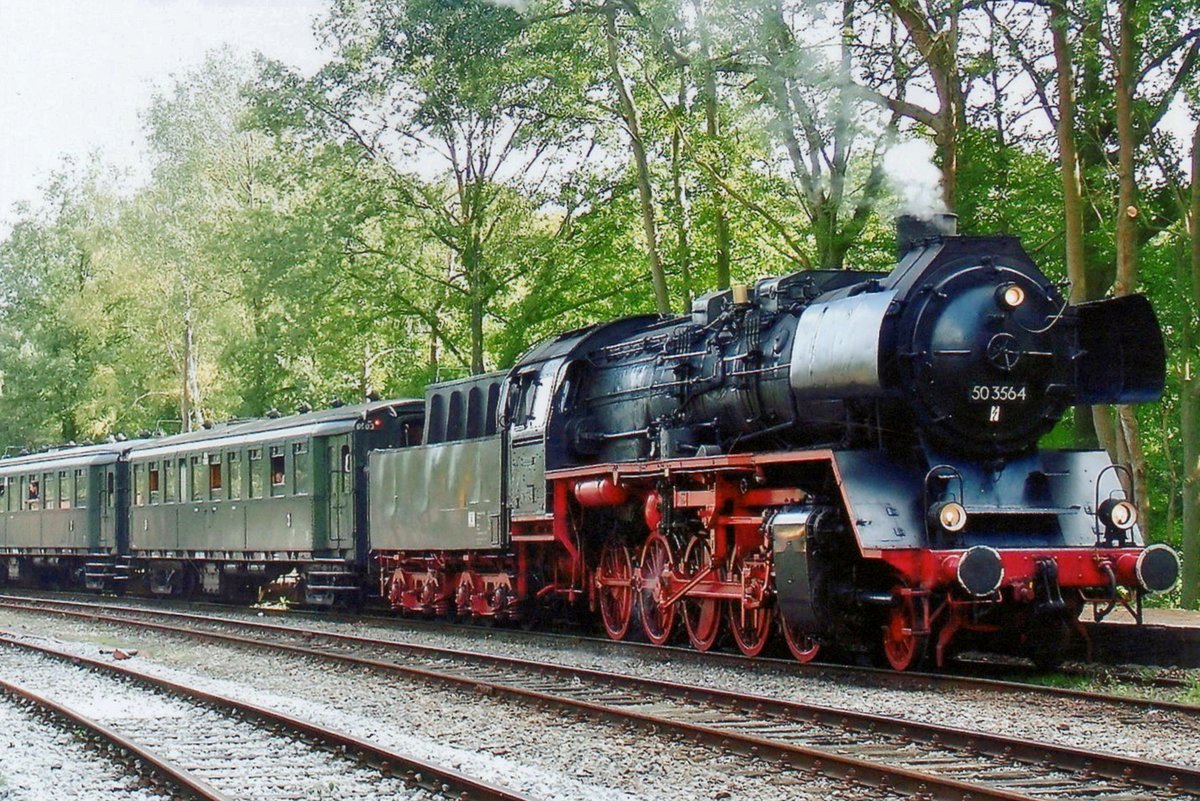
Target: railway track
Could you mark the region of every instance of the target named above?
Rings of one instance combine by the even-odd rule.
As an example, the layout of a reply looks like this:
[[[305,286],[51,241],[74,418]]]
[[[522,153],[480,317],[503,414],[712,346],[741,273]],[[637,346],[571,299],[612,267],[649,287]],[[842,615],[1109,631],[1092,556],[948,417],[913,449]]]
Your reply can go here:
[[[0,689],[84,729],[140,762],[185,796],[210,801],[309,797],[316,791],[324,798],[353,798],[470,799],[474,801],[530,801],[525,797],[490,783],[413,758],[353,736],[258,705],[54,647],[0,634],[0,646],[60,662],[104,677],[94,691],[97,698],[122,697],[122,690],[113,688],[114,679],[129,680],[148,689],[154,698],[167,696],[166,709],[147,714],[119,715],[119,722],[105,725],[27,688],[0,681]],[[53,686],[71,683],[73,677],[60,675],[42,679]],[[151,703],[144,695],[123,701],[130,708]],[[172,762],[159,754],[166,750],[177,757]]]
[[[87,603],[6,598],[1,606],[145,628],[164,634],[203,638],[229,645],[264,648],[450,686],[654,730],[701,741],[725,751],[736,752],[900,794],[951,799],[1003,799],[1010,801],[1057,798],[1126,799],[1156,797],[1200,800],[1200,770],[1026,739],[933,725],[849,710],[575,667],[259,622],[133,607],[104,608]],[[1106,703],[1138,703],[1105,698]],[[1178,705],[1194,715],[1200,710]]]
[[[139,775],[147,784],[166,785],[173,795],[205,801],[232,801],[228,796],[214,788],[205,781],[173,763],[166,758],[109,727],[26,687],[0,679],[0,692],[42,717],[52,719],[60,726],[81,735],[101,750],[111,755],[127,769]]]
[[[686,645],[658,645],[632,640],[619,641],[579,632],[560,632],[456,623],[440,620],[370,613],[357,615],[289,608],[261,607],[253,610],[262,616],[355,624],[371,624],[399,631],[416,631],[457,636],[501,636],[534,644],[562,643],[564,647],[588,647],[603,653],[635,655],[643,659],[662,662],[685,662],[702,666],[721,665],[742,669],[767,670],[783,675],[823,676],[842,681],[894,687],[900,690],[943,688],[948,687],[1024,695],[1030,692],[1069,699],[1107,701],[1127,700],[1134,707],[1200,711],[1195,704],[1163,696],[1180,696],[1196,688],[1200,679],[1158,674],[1145,675],[1121,669],[1075,667],[1061,668],[1057,674],[1068,679],[1117,684],[1115,696],[1110,686],[1097,691],[1051,686],[1044,683],[1045,675],[1020,660],[960,657],[938,672],[907,671],[900,673],[890,669],[819,661],[800,663],[790,656],[774,657],[769,654],[752,658],[739,653],[714,650],[702,653]],[[95,596],[72,594],[9,596],[0,593],[0,601],[79,603],[89,607],[97,604]],[[212,602],[179,603],[175,611],[205,609],[221,614],[249,611],[244,607]],[[124,598],[121,607],[104,604],[105,608],[161,610],[163,601],[156,601],[154,606],[129,606],[136,598]],[[1149,697],[1126,694],[1130,688],[1141,688]]]

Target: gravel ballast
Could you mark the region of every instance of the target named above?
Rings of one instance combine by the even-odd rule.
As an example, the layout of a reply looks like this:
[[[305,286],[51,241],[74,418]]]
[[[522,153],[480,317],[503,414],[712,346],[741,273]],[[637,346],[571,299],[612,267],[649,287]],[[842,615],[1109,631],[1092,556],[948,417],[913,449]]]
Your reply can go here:
[[[532,711],[515,702],[418,684],[325,662],[138,632],[129,627],[87,624],[55,617],[0,611],[0,627],[49,634],[71,640],[126,644],[144,649],[142,663],[149,670],[203,671],[226,694],[270,699],[269,705],[340,728],[484,778],[503,777],[504,783],[536,797],[617,799],[678,797],[683,788],[697,798],[799,798],[824,796],[836,783],[692,746],[582,720],[566,719],[556,711]],[[231,609],[228,618],[292,624],[299,627],[573,665],[727,689],[1040,740],[1184,765],[1200,764],[1194,743],[1200,740],[1200,717],[1169,710],[1132,710],[1124,705],[1067,701],[1030,691],[1028,696],[953,687],[909,689],[853,683],[816,672],[795,672],[731,663],[708,665],[588,645],[471,628],[456,632],[432,632],[379,623],[278,617]],[[85,652],[95,653],[95,645],[78,645]]]
[[[362,737],[410,755],[509,787],[534,798],[627,801],[642,799],[755,799],[894,798],[892,794],[853,789],[825,777],[735,755],[635,729],[535,708],[510,700],[406,681],[360,669],[335,666],[324,660],[276,654],[98,624],[0,611],[0,628],[60,639],[60,647],[90,656],[115,645],[138,650],[138,657],[121,664],[214,692],[244,699]]]
[[[399,799],[418,801],[431,797],[426,792],[339,757],[218,710],[65,662],[14,648],[0,648],[0,674],[21,677],[21,685],[112,729],[237,799],[270,801],[277,799],[317,799],[367,801]]]
[[[142,777],[86,747],[84,742],[61,725],[34,714],[30,708],[16,705],[7,695],[0,695],[0,801],[64,801],[68,799],[87,799],[93,801],[163,801],[169,797],[142,786]],[[18,682],[23,677],[18,674],[5,673]]]

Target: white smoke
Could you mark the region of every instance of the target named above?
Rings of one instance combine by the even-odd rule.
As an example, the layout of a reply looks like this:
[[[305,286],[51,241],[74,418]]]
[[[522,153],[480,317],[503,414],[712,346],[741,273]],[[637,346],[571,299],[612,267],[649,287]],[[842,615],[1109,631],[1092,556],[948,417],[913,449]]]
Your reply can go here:
[[[486,0],[495,6],[510,8],[514,10],[519,14],[525,14],[529,9],[531,4],[531,0]]]
[[[901,202],[903,212],[926,220],[936,214],[948,212],[943,197],[942,185],[943,175],[934,162],[934,148],[927,140],[915,139],[896,144],[884,154],[883,165],[891,189]]]

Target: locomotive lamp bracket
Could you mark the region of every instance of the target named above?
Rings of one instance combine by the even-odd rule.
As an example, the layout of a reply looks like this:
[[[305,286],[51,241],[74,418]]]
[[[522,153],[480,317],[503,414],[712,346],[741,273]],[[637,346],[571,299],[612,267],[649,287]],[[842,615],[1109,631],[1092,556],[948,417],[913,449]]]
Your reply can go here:
[[[1130,543],[1132,529],[1136,522],[1136,512],[1132,523],[1123,528],[1103,519],[1109,517],[1115,502],[1134,503],[1127,498],[1116,499],[1116,490],[1111,491],[1105,500],[1101,501],[1101,490],[1102,480],[1107,472],[1123,473],[1130,486],[1133,484],[1133,474],[1127,466],[1118,464],[1111,464],[1101,470],[1096,479],[1094,490],[1094,502],[1091,511],[1094,517],[1094,530],[1097,546],[1105,545],[1109,547],[1125,547]],[[1120,493],[1125,494],[1123,487]]]
[[[965,506],[965,484],[961,472],[950,464],[939,464],[929,469],[923,480],[922,507],[926,512],[927,533],[931,542],[938,541],[943,534],[957,535],[966,525],[967,517]],[[956,515],[957,522],[953,525],[941,522],[943,509],[950,506],[957,506]],[[957,494],[947,492],[946,487],[954,479],[958,484]],[[943,482],[943,486],[939,488],[935,501],[932,489],[933,481]]]

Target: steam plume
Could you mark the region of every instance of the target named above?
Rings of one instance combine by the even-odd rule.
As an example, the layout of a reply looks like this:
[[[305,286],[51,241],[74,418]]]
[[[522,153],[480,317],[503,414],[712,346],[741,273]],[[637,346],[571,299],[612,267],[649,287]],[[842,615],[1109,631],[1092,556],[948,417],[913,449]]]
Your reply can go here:
[[[895,145],[885,154],[883,164],[889,185],[901,202],[903,212],[924,219],[947,211],[942,194],[942,173],[935,163],[933,146],[925,140],[915,139]]]

